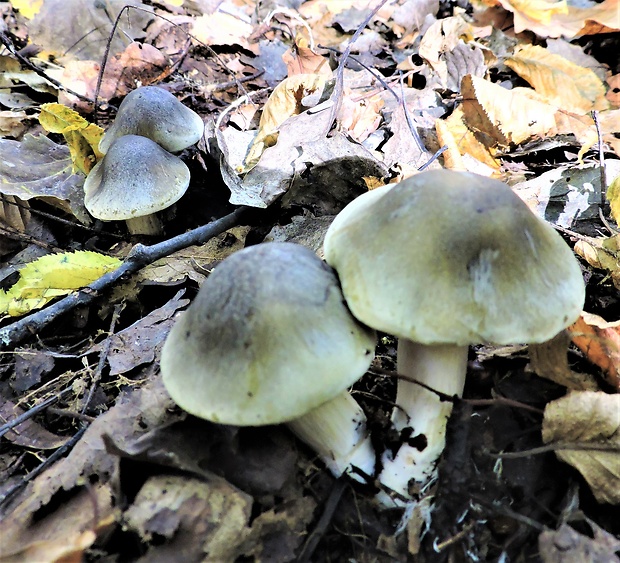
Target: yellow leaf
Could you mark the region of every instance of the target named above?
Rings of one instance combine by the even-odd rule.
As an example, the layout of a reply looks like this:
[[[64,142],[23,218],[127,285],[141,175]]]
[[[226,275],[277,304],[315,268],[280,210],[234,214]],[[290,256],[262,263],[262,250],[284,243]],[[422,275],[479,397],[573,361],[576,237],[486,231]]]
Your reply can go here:
[[[573,63],[561,56],[552,53],[540,46],[529,45],[524,47],[506,60],[505,64],[532,85],[536,92],[557,107],[576,114],[583,115],[593,110],[604,110],[609,108],[609,103],[605,97],[606,89],[602,82],[591,69],[585,68]]]
[[[20,14],[28,19],[32,19],[40,10],[43,4],[44,0],[11,0],[10,2],[12,6],[15,10],[19,10]]]
[[[620,224],[620,176],[618,176],[610,184],[607,189],[606,196],[609,202],[612,216],[616,222],[616,223]]]
[[[98,148],[99,142],[103,134],[103,128],[90,123],[76,112],[61,104],[55,103],[42,104],[39,119],[42,126],[49,132],[64,134],[71,156],[74,170],[79,170],[87,175],[93,167],[103,156]]]
[[[79,289],[88,285],[106,273],[119,267],[122,262],[119,259],[89,251],[79,251],[44,256],[26,265],[19,270],[20,278],[8,291],[0,291],[0,313],[4,315],[19,316],[44,306],[53,298],[69,294],[74,290]]]

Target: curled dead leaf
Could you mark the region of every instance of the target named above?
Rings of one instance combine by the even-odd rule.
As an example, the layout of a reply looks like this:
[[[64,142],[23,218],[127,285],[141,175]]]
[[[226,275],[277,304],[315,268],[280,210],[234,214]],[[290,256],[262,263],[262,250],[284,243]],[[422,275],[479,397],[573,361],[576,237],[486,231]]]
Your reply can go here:
[[[545,443],[566,443],[587,446],[582,449],[568,447],[556,450],[557,457],[577,469],[588,483],[597,501],[603,503],[620,504],[620,394],[609,395],[602,392],[582,391],[573,392],[562,398],[549,403],[545,409],[542,431],[542,438]]]

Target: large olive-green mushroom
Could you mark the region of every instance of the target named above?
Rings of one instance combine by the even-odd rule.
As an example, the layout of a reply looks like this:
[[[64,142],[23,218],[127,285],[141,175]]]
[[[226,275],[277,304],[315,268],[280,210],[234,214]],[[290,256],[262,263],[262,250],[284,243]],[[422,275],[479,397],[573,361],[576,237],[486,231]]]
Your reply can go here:
[[[153,141],[145,137],[133,135],[127,135],[115,140],[102,160],[95,165],[87,177],[84,186],[86,209],[96,218],[106,221],[125,220],[131,234],[159,234],[162,226],[155,213],[169,207],[181,198],[188,188],[190,180],[190,172],[182,160],[166,151]]]
[[[99,145],[100,151],[105,154],[116,139],[126,135],[138,135],[148,137],[170,152],[178,152],[196,143],[202,137],[204,130],[204,123],[198,114],[178,101],[176,97],[166,90],[155,86],[143,86],[129,93],[124,99],[120,106],[114,122],[104,135]]]
[[[369,475],[374,474],[375,456],[366,429],[364,413],[346,389],[364,374],[374,355],[376,334],[353,318],[346,306],[334,271],[307,248],[294,243],[265,243],[237,252],[218,265],[203,284],[195,300],[174,325],[162,349],[161,370],[165,386],[175,402],[189,413],[214,422],[240,426],[254,426],[285,423],[304,441],[313,447],[335,475],[346,472],[356,477],[356,468]]]
[[[578,263],[569,247],[549,224],[535,215],[508,186],[499,181],[464,172],[441,170],[420,173],[398,184],[360,196],[344,209],[327,231],[324,246],[325,260],[337,270],[350,311],[366,325],[399,337],[397,367],[400,372],[449,395],[461,395],[464,384],[470,343],[541,343],[551,338],[578,318],[584,301],[584,284]],[[397,454],[385,452],[379,481],[407,499],[412,484],[423,488],[435,474],[436,463],[445,445],[445,425],[451,411],[451,402],[442,402],[436,394],[407,381],[399,381],[393,423],[406,439]]]

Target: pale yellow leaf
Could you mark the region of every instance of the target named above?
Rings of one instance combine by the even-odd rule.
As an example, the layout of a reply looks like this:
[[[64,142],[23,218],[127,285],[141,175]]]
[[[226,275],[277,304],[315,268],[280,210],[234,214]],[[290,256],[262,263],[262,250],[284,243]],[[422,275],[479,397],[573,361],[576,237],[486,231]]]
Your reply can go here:
[[[0,314],[14,316],[22,315],[42,307],[53,298],[69,294],[74,290],[79,289],[88,285],[106,273],[119,267],[121,263],[119,259],[89,251],[77,251],[43,256],[19,269],[20,279],[7,291],[0,291]]]
[[[28,19],[32,19],[40,10],[45,0],[10,0],[11,5],[15,10],[19,10],[21,15]]]
[[[535,90],[547,101],[557,107],[576,114],[582,115],[594,110],[604,110],[609,108],[609,103],[605,97],[606,91],[605,86],[592,70],[573,63],[561,56],[550,52],[541,46],[528,45],[519,50],[512,56],[505,60],[505,64],[532,85]]]
[[[576,468],[588,483],[597,501],[612,504],[620,504],[620,394],[611,395],[601,392],[579,391],[570,393],[566,396],[548,404],[545,409],[542,431],[542,438],[545,443],[565,443],[582,445],[593,449],[563,448],[556,450],[557,457]]]

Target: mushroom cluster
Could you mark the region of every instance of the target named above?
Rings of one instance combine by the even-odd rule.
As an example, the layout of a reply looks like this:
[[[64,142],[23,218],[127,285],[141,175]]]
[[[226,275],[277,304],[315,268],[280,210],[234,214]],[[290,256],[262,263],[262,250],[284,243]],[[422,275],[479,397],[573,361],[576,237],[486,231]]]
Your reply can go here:
[[[104,135],[99,146],[104,158],[95,165],[86,179],[84,187],[86,208],[96,218],[103,220],[125,220],[129,231],[133,234],[159,234],[162,227],[155,213],[168,207],[180,199],[189,186],[190,172],[183,160],[170,153],[180,151],[194,144],[202,137],[204,125],[200,116],[185,106],[166,90],[155,86],[139,87],[127,95],[120,106],[115,121]]]
[[[361,481],[375,473],[375,454],[366,429],[366,416],[346,389],[365,373],[374,355],[376,334],[353,317],[345,304],[335,272],[310,250],[298,244],[273,242],[252,246],[233,254],[216,267],[201,287],[196,298],[175,323],[164,344],[161,359],[161,371],[165,387],[178,405],[191,414],[217,423],[241,426],[255,426],[286,423],[296,435],[312,447],[336,477],[344,472]]]
[[[550,225],[530,211],[526,204],[504,183],[470,173],[441,170],[420,173],[400,183],[373,190],[357,198],[340,213],[329,228],[324,241],[325,260],[337,271],[347,303],[353,315],[365,325],[398,337],[397,371],[447,395],[461,395],[464,386],[469,344],[539,343],[550,339],[577,319],[584,303],[585,288],[579,264],[570,248]],[[399,380],[392,422],[403,438],[398,452],[384,451],[379,481],[397,494],[393,498],[412,499],[412,491],[422,490],[434,478],[437,461],[444,447],[446,425],[453,403],[442,401],[439,395],[410,381]],[[380,500],[389,505],[392,497],[380,494]]]

